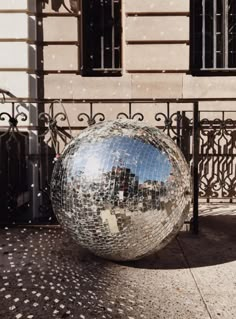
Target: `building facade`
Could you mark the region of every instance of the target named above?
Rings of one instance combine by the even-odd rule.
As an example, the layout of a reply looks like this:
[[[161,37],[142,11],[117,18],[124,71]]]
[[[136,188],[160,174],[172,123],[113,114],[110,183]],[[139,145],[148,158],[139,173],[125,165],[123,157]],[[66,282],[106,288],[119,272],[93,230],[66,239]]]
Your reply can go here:
[[[201,72],[197,74],[191,64],[198,50],[195,39],[199,31],[190,26],[194,24],[194,7],[193,3],[202,1],[178,0],[135,0],[107,1],[121,8],[119,26],[121,34],[114,46],[113,51],[118,48],[114,55],[119,51],[118,65],[112,67],[118,70],[119,74],[110,72],[112,66],[100,66],[104,74],[98,72],[88,76],[82,72],[86,62],[84,58],[92,52],[88,51],[83,52],[87,42],[93,35],[94,53],[101,61],[101,47],[100,38],[96,39],[96,35],[84,31],[86,25],[91,23],[91,16],[85,20],[86,13],[81,10],[83,1],[58,0],[40,1],[28,0],[8,1],[0,0],[0,87],[11,92],[15,97],[35,97],[55,99],[100,99],[104,98],[113,99],[172,98],[176,99],[187,98],[229,98],[236,97],[235,87],[236,83],[234,64],[230,65],[200,66],[205,67],[208,73]],[[209,31],[206,25],[206,44],[214,38],[213,31]],[[112,44],[105,39],[103,56]],[[95,34],[100,32],[99,25],[95,22]],[[216,30],[217,42],[221,41],[218,36],[222,30]],[[109,33],[109,26],[105,25],[104,33]],[[84,3],[97,3],[102,1],[84,1]],[[115,18],[111,24],[116,24],[118,13]],[[217,58],[221,49],[216,47]],[[228,52],[234,52],[232,47],[228,47]],[[234,41],[233,34],[232,39],[228,39],[229,44]],[[109,18],[105,11],[104,21]],[[203,54],[209,51],[207,47]],[[233,10],[231,16],[235,16]],[[90,11],[87,16],[92,15]]]
[[[1,112],[0,121],[1,131],[19,132],[27,135],[27,153],[31,160],[27,162],[30,179],[29,184],[34,188],[29,192],[23,190],[16,201],[24,203],[32,195],[34,216],[37,216],[42,200],[41,194],[46,190],[50,179],[51,163],[40,156],[42,143],[47,144],[46,155],[52,150],[59,154],[67,141],[88,125],[87,120],[92,124],[95,120],[112,119],[122,116],[144,120],[151,125],[162,125],[178,139],[178,128],[170,128],[177,112],[192,114],[194,100],[198,102],[201,119],[208,118],[208,120],[219,118],[223,121],[228,118],[235,120],[234,106],[236,98],[236,4],[231,0],[54,0],[0,0],[0,90]],[[201,149],[202,154],[219,154],[217,160],[202,158],[202,197],[217,197],[212,184],[219,184],[221,195],[231,199],[236,196],[234,192],[235,178],[235,134],[222,132],[222,125],[218,128],[225,138],[220,138],[216,130],[211,134],[209,121],[208,132],[202,132]],[[234,154],[225,162],[220,157],[223,153]],[[188,142],[183,142],[184,147],[191,145],[191,133]],[[59,126],[64,126],[63,133],[58,130]],[[183,137],[187,131],[181,127]],[[221,183],[228,177],[228,184]],[[22,199],[22,192],[27,199]],[[0,142],[4,140],[1,134]]]

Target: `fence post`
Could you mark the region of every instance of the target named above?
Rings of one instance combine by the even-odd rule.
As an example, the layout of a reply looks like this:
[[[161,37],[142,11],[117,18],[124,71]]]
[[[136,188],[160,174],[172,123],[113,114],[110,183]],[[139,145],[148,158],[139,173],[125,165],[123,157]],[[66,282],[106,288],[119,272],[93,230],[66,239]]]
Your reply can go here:
[[[193,182],[193,219],[192,223],[193,229],[194,234],[198,234],[199,223],[198,214],[199,204],[198,200],[199,192],[199,176],[198,172],[199,152],[199,106],[198,102],[194,102],[193,107],[193,119],[192,136],[193,140],[192,141],[193,166],[192,165],[193,171],[192,170]]]
[[[182,131],[181,138],[180,147],[183,153],[188,164],[190,164],[191,157],[191,153],[192,154],[190,150],[192,130],[192,125],[191,127],[189,118],[186,117],[186,111],[182,111],[181,118],[181,125]]]
[[[39,218],[39,203],[41,199],[40,200],[39,183],[39,158],[38,135],[38,130],[36,129],[30,129],[29,132],[29,155],[30,159],[29,164],[29,182],[31,193],[31,201],[30,205],[31,219],[34,221]],[[38,125],[38,108],[36,103],[33,103],[29,104],[29,118],[31,125],[37,127]]]

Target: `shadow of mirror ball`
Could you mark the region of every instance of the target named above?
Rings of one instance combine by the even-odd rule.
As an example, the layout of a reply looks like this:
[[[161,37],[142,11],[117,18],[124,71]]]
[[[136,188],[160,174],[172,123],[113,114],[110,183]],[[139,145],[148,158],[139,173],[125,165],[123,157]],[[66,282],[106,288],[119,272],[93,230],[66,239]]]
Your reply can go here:
[[[87,128],[68,145],[54,167],[51,184],[51,197],[54,211],[61,226],[83,247],[88,249],[96,255],[113,260],[135,260],[151,254],[161,249],[176,235],[182,226],[188,214],[190,205],[190,174],[188,166],[181,152],[176,145],[168,136],[157,129],[132,120],[118,120],[99,123]]]

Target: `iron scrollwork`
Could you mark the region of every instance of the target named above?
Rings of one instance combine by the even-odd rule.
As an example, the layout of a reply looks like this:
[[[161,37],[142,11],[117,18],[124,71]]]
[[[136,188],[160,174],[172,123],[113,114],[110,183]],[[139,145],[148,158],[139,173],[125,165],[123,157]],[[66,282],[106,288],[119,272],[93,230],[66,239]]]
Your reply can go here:
[[[10,139],[12,138],[16,138],[15,135],[16,131],[19,135],[22,135],[17,126],[18,124],[18,118],[21,117],[21,121],[26,121],[28,118],[26,114],[27,113],[21,112],[17,113],[16,115],[5,112],[1,112],[0,115],[0,121],[5,121],[8,117],[8,122],[9,126],[5,133],[2,134],[2,136],[9,134],[10,134]],[[14,109],[14,104],[13,107]]]
[[[169,135],[167,136],[171,136],[171,133],[173,133],[175,138],[178,134],[179,134],[177,130],[177,124],[175,127],[173,122],[180,123],[181,117],[180,113],[178,112],[171,114],[171,115],[163,113],[164,112],[160,112],[155,114],[155,120],[158,122],[160,122],[163,118],[164,122],[164,127],[162,127],[163,132],[165,132]]]
[[[163,131],[167,133],[167,135],[173,138],[173,140],[179,139],[180,137],[180,130],[181,126],[180,125],[182,118],[180,112],[177,112],[173,113],[170,115],[168,111],[167,114],[166,114],[162,112],[159,112],[155,114],[155,119],[158,123],[159,122],[162,120],[164,121],[164,126],[160,127]],[[174,122],[176,123],[174,126]]]
[[[236,151],[235,153],[236,145],[236,122],[231,119],[220,119],[218,118],[211,120],[205,118],[200,121],[200,160],[199,164],[200,180],[199,184],[200,192],[200,196],[208,199],[213,198],[234,198],[236,195]]]
[[[87,121],[87,125],[90,126],[96,124],[96,119],[101,122],[105,120],[105,115],[103,113],[99,112],[95,114],[93,114],[93,103],[90,103],[90,114],[85,113],[85,112],[78,114],[77,119],[81,122],[88,120]]]
[[[57,154],[61,153],[60,152],[60,147],[58,137],[62,140],[65,145],[69,142],[66,141],[72,139],[72,132],[68,116],[64,106],[60,101],[55,100],[51,104],[49,108],[49,112],[48,113],[44,112],[41,112],[38,117],[39,120],[44,122],[45,125],[46,123],[46,127],[43,127],[44,131],[40,134],[39,135],[40,138],[44,137],[49,133],[50,135],[49,140],[48,138],[47,143],[51,142],[54,149]],[[59,103],[63,110],[63,112],[60,112],[54,115],[53,108],[54,108],[54,104],[56,104]],[[62,126],[61,128],[58,124],[58,120],[63,121],[61,122],[67,121],[67,123],[69,130],[69,134]]]
[[[142,113],[138,112],[137,112],[133,114],[132,113],[132,103],[129,103],[129,107],[128,114],[124,113],[125,112],[121,112],[117,114],[117,119],[130,119],[134,120],[143,121],[144,119],[144,115]]]
[[[52,211],[50,197],[50,181],[52,169],[55,162],[60,156],[61,150],[72,138],[72,131],[68,116],[66,110],[64,106],[60,100],[55,100],[50,104],[48,112],[42,112],[38,115],[40,135],[38,135],[40,144],[39,165],[39,189],[41,196],[39,210],[42,216],[51,218],[54,216]],[[62,111],[55,114],[54,107],[58,103]],[[67,127],[62,126],[58,125],[59,121],[67,123]]]

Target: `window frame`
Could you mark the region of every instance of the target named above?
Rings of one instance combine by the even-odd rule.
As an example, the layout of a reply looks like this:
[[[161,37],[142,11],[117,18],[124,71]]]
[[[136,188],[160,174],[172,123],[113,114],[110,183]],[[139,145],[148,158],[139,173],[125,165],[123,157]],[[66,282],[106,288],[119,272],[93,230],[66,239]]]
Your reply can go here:
[[[189,73],[194,76],[235,76],[236,74],[236,66],[231,68],[230,67],[226,68],[222,67],[214,68],[215,67],[209,68],[202,68],[196,67],[195,56],[196,58],[196,38],[195,25],[196,13],[195,11],[196,1],[199,1],[202,5],[202,0],[190,0],[190,71]],[[201,58],[202,60],[203,51],[201,46]]]
[[[123,53],[123,45],[122,20],[122,0],[118,0],[120,1],[120,31],[119,29],[120,44],[119,61],[120,67],[118,68],[101,68],[93,69],[88,67],[84,69],[84,61],[85,61],[84,57],[86,54],[86,48],[85,44],[86,40],[84,34],[84,27],[85,29],[84,23],[85,17],[84,19],[83,8],[83,2],[87,0],[80,0],[80,13],[81,11],[80,18],[79,29],[80,47],[80,58],[79,65],[80,75],[84,77],[117,77],[122,76],[122,72],[123,68],[122,67],[123,63],[122,59]]]

